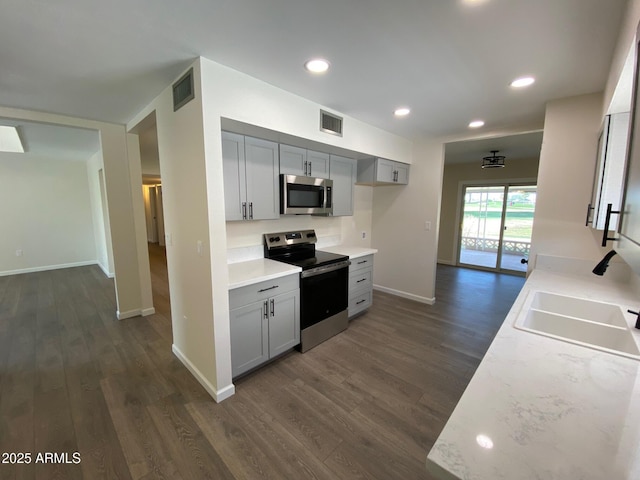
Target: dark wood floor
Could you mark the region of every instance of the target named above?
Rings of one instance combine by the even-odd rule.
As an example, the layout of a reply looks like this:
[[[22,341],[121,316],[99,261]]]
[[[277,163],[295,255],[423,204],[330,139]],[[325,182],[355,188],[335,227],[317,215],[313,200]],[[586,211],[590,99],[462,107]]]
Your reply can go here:
[[[172,354],[167,285],[162,250],[151,251],[156,315],[116,321],[113,283],[96,266],[0,277],[0,452],[31,454],[31,464],[0,463],[0,479],[305,479],[428,479],[424,465],[427,453],[443,427],[525,279],[439,265],[435,306],[429,306],[377,292],[370,312],[354,320],[347,331],[304,354],[292,352],[236,383],[236,395],[217,405]],[[41,453],[67,454],[70,462],[79,451],[81,463],[36,463]]]

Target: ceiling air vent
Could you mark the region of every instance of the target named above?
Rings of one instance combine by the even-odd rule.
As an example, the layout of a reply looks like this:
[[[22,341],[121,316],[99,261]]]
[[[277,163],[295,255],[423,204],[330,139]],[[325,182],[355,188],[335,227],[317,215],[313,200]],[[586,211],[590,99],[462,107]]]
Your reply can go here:
[[[320,131],[331,134],[335,135],[342,136],[343,122],[343,118],[322,110],[320,110]]]
[[[176,111],[195,97],[193,75],[193,69],[191,68],[176,82],[173,85],[173,101],[174,111]]]

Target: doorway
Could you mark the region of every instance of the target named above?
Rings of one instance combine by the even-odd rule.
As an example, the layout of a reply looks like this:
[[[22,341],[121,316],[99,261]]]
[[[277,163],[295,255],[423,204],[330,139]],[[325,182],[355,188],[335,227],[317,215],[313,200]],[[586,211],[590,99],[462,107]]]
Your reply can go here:
[[[462,194],[460,214],[457,265],[488,270],[522,274],[526,273],[530,247],[537,189],[536,184],[524,184],[497,183],[489,185],[462,185]]]

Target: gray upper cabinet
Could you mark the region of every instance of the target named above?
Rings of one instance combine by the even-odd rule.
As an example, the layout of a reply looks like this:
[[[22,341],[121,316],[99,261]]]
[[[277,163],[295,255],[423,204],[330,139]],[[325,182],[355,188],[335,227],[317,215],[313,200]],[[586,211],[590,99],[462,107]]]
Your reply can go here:
[[[367,185],[404,185],[408,184],[409,178],[409,171],[410,165],[381,158],[372,158],[358,161],[358,166],[357,183]]]
[[[598,154],[591,201],[587,214],[587,224],[598,230],[604,230],[606,221],[608,203],[612,205],[611,210],[619,211],[621,207],[623,194],[627,144],[630,114],[628,112],[606,115],[598,144]],[[618,215],[614,214],[609,217],[609,230],[616,230],[618,225]]]
[[[314,151],[288,145],[280,144],[280,174],[288,174],[324,178],[328,178],[329,174],[329,154]]]
[[[329,177],[333,182],[333,216],[349,216],[353,215],[354,207],[354,186],[357,176],[357,161],[349,158],[334,155],[330,155]]]
[[[279,194],[278,177],[279,165],[278,144],[273,142],[226,132],[222,132],[222,144],[225,197],[225,212],[227,221],[240,220],[252,220],[275,219],[279,218]]]

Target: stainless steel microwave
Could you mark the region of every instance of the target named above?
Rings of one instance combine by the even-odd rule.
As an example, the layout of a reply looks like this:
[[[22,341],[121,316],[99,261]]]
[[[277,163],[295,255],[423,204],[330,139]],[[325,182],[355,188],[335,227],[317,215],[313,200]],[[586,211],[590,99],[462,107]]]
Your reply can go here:
[[[330,216],[333,210],[332,195],[333,181],[329,179],[292,175],[280,174],[280,214],[306,214]]]

